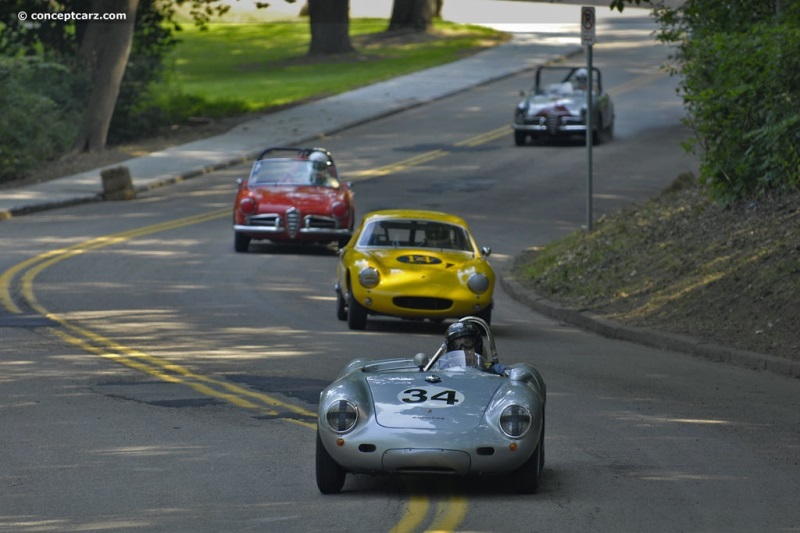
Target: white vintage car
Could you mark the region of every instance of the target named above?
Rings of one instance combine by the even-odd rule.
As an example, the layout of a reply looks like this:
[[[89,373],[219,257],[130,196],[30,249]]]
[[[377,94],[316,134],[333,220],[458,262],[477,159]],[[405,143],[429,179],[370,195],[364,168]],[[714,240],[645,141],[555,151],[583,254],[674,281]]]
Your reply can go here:
[[[521,91],[522,100],[516,106],[512,126],[514,130],[514,139],[517,146],[524,146],[528,138],[538,141],[547,139],[564,138],[576,135],[585,136],[587,128],[587,106],[588,72],[585,67],[569,66],[544,66],[537,69],[534,87],[528,92]],[[592,121],[593,143],[612,140],[615,120],[614,106],[610,97],[603,89],[601,72],[593,67],[591,81]]]

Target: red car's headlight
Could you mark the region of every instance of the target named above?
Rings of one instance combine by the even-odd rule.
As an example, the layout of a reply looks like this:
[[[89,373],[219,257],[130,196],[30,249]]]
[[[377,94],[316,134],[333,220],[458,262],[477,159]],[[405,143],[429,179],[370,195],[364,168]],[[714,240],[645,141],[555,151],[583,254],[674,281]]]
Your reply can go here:
[[[246,215],[250,215],[256,213],[257,204],[255,200],[251,197],[247,197],[242,199],[239,205],[240,212]]]
[[[349,211],[347,205],[342,202],[335,202],[331,207],[331,212],[334,217],[339,218],[343,218],[347,216]]]

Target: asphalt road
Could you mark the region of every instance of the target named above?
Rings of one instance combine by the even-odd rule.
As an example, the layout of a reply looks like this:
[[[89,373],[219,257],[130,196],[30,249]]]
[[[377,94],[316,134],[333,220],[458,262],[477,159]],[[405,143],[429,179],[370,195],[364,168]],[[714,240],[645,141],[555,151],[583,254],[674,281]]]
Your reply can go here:
[[[499,479],[486,482],[350,476],[341,495],[322,497],[314,484],[314,413],[319,392],[351,357],[388,357],[436,350],[445,326],[388,319],[371,319],[365,332],[353,332],[335,318],[334,250],[253,244],[249,254],[234,254],[230,216],[235,179],[247,170],[241,166],[152,192],[133,202],[77,206],[0,222],[0,272],[22,314],[0,322],[0,448],[0,530],[5,531],[644,531],[784,531],[800,529],[800,398],[798,381],[602,338],[544,318],[498,291],[493,321],[501,360],[536,364],[548,382],[546,469],[539,495],[514,495]],[[343,174],[355,181],[359,213],[383,207],[422,207],[450,211],[467,218],[480,245],[492,246],[494,267],[502,273],[517,252],[580,228],[585,220],[585,149],[582,143],[515,148],[508,126],[519,90],[530,85],[530,77],[515,77],[318,140],[334,153]],[[594,149],[595,217],[656,193],[695,162],[678,147],[685,135],[673,80],[657,72],[666,51],[643,43],[643,35],[629,33],[595,49],[595,59],[617,104],[617,139]]]

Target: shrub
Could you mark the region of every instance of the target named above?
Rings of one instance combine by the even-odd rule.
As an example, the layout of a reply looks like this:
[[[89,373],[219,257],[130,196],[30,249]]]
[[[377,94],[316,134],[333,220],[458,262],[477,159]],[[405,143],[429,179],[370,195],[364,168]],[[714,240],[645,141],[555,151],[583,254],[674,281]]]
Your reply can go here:
[[[0,93],[0,180],[5,181],[22,178],[25,174],[44,160],[55,158],[67,150],[75,135],[80,116],[79,94],[85,82],[62,65],[35,58],[14,58],[0,57],[0,85],[3,89]]]
[[[725,202],[762,194],[768,191],[796,189],[800,183],[800,77],[796,76],[800,69],[800,30],[795,26],[761,23],[752,26],[748,31],[736,33],[718,33],[694,39],[685,45],[684,92],[696,143],[703,151],[699,179],[708,185],[715,197]]]

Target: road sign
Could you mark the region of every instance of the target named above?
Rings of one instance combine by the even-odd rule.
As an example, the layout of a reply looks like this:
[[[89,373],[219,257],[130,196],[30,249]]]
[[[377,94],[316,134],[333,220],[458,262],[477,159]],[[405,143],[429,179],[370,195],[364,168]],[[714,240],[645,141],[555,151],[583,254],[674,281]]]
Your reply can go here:
[[[595,25],[596,20],[595,15],[595,7],[587,7],[585,6],[581,8],[581,45],[594,45],[596,42],[596,36]]]

